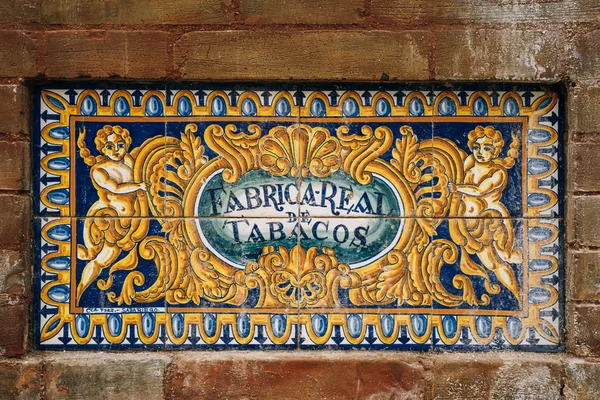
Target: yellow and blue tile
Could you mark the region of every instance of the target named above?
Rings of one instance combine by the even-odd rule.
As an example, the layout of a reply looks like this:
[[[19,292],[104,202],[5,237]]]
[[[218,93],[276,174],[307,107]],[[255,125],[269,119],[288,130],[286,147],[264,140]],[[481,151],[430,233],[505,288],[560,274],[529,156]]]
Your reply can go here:
[[[425,350],[498,350],[557,351],[563,347],[562,142],[564,115],[561,95],[551,89],[533,86],[353,84],[348,86],[203,84],[153,85],[63,84],[36,89],[34,113],[35,241],[35,338],[38,348],[237,348],[241,349],[354,348]]]

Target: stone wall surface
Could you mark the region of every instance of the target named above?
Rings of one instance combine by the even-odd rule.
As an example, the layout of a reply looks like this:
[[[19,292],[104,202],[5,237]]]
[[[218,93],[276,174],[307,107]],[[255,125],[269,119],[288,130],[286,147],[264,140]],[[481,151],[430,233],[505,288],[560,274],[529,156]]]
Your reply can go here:
[[[512,0],[494,1],[464,0],[432,1],[334,0],[287,2],[268,0],[153,0],[107,1],[75,0],[0,0],[0,287],[0,398],[47,399],[139,398],[258,399],[426,398],[445,399],[466,398],[591,399],[600,397],[600,135],[600,3],[596,0]],[[568,102],[565,163],[567,191],[566,328],[566,351],[560,354],[480,353],[379,353],[373,358],[362,352],[252,352],[192,352],[78,353],[36,352],[29,341],[31,269],[30,89],[35,83],[56,79],[184,80],[443,81],[562,82]]]

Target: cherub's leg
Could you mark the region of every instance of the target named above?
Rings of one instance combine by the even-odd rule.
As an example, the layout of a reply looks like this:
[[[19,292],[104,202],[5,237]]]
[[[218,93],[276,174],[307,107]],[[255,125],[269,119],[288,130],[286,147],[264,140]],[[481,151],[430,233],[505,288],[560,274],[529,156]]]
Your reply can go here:
[[[515,239],[512,221],[508,217],[501,220],[503,225],[502,230],[502,235],[499,235],[500,230],[496,230],[494,234],[499,236],[500,238],[495,241],[495,249],[502,260],[508,263],[522,263],[522,253],[517,249],[515,249]]]
[[[98,255],[85,266],[79,283],[77,289],[77,304],[83,293],[87,288],[99,275],[104,268],[111,266],[121,253],[121,249],[117,246],[105,242],[104,246]]]
[[[492,246],[486,246],[479,252],[477,254],[484,266],[493,271],[500,282],[508,289],[512,292],[521,305],[520,288],[512,267],[500,258]]]

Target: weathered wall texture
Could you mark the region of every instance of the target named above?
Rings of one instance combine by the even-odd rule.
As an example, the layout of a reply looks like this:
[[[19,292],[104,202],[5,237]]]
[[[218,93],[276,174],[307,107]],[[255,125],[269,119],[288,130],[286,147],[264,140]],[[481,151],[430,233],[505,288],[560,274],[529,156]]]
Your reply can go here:
[[[301,399],[368,398],[598,398],[600,394],[600,155],[600,2],[596,0],[328,0],[296,2],[276,0],[103,0],[0,0],[0,354],[0,398],[141,398],[256,398]],[[568,255],[566,265],[567,345],[565,354],[543,355],[507,353],[495,354],[413,354],[390,352],[367,358],[365,352],[261,353],[60,353],[33,351],[28,341],[31,263],[30,232],[31,228],[30,129],[30,84],[39,80],[66,79],[190,80],[399,80],[564,82],[568,101],[567,153]]]

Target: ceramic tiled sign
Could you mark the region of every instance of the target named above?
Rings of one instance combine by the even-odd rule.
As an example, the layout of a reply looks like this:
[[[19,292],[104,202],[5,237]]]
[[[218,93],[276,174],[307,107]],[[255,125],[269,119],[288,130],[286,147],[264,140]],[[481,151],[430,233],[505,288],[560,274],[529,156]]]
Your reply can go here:
[[[150,347],[217,348],[357,348],[557,351],[562,345],[562,104],[560,95],[548,88],[477,85],[454,87],[384,85],[322,86],[183,84],[163,86],[93,85],[39,87],[35,96],[34,174],[35,178],[35,335],[39,348],[73,349]]]

